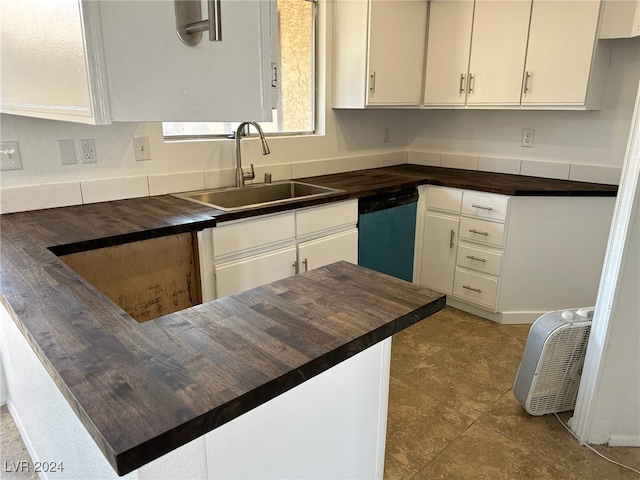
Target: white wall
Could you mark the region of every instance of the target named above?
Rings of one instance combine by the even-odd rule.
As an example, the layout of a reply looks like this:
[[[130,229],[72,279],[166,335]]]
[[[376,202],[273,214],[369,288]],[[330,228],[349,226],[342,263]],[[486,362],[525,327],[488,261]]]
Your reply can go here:
[[[233,139],[183,142],[163,142],[161,123],[120,123],[107,126],[92,126],[7,115],[1,115],[1,140],[19,140],[23,170],[3,171],[1,177],[2,186],[6,187],[132,176],[229,169],[235,167]],[[327,114],[326,135],[273,138],[268,140],[271,152],[269,156],[261,156],[256,140],[243,140],[243,164],[265,165],[320,160],[406,150],[405,120],[403,112],[391,111],[364,112],[360,111],[336,112],[329,110]],[[98,160],[96,164],[61,165],[57,140],[83,138],[95,138]],[[133,136],[149,136],[152,160],[135,162],[132,141]],[[384,126],[391,126],[390,143],[383,144]]]

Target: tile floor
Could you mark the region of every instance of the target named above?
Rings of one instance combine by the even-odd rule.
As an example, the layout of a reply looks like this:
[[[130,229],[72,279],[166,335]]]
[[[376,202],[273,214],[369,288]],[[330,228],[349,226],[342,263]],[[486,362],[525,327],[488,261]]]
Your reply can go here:
[[[385,479],[459,479],[524,480],[528,479],[591,480],[639,479],[640,475],[609,463],[578,443],[559,423],[554,415],[532,417],[525,412],[512,394],[511,389],[519,365],[530,325],[500,325],[452,308],[447,308],[398,334],[393,338]],[[599,445],[598,450],[620,462],[640,470],[640,448],[610,448]],[[560,415],[565,421],[571,416],[568,412]]]
[[[553,416],[533,417],[525,413],[510,392],[530,327],[499,325],[452,308],[448,308],[395,336],[392,349],[391,379],[385,479],[508,480],[546,479],[563,480],[601,480],[640,479],[639,475],[609,463],[577,443]],[[30,460],[7,408],[0,407],[0,479],[37,479],[34,474],[12,471],[9,465]],[[640,448],[611,448],[599,446],[600,451],[620,462],[640,470]]]

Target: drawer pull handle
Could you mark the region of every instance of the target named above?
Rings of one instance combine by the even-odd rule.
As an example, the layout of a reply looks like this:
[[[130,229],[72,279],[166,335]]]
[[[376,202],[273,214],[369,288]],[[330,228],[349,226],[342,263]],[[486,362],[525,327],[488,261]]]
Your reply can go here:
[[[486,262],[486,259],[482,258],[478,258],[474,256],[470,255],[469,254],[466,258],[470,259],[471,260],[478,261],[484,263]]]
[[[449,244],[451,250],[452,249],[454,248],[454,239],[455,233],[454,229],[451,229],[450,234],[450,240]]]
[[[302,263],[304,267],[304,272],[307,272],[308,270],[308,261],[306,257],[302,262]]]
[[[484,206],[475,204],[471,206],[474,208],[483,209],[483,210],[492,211],[493,209],[492,207]]]
[[[296,274],[300,273],[299,272],[298,262],[296,261],[292,263],[292,267],[294,268],[294,273]]]
[[[465,77],[464,73],[462,73],[461,72],[460,77],[459,93],[462,94],[463,94],[465,89],[464,84]]]
[[[463,288],[469,290],[479,293],[482,293],[482,290],[480,289],[474,288],[468,285],[463,285]]]
[[[485,236],[489,236],[489,234],[490,233],[486,232],[479,231],[475,229],[469,229],[468,231],[475,234],[479,234]]]

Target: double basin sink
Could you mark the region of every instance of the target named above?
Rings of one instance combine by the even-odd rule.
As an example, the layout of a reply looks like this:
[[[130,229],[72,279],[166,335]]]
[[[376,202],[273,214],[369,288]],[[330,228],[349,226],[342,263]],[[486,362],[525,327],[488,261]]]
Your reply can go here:
[[[266,184],[250,185],[242,187],[236,187],[206,190],[174,194],[173,196],[183,199],[215,208],[224,211],[234,211],[271,205],[283,204],[297,200],[327,196],[345,191],[337,189],[295,181],[284,181]]]

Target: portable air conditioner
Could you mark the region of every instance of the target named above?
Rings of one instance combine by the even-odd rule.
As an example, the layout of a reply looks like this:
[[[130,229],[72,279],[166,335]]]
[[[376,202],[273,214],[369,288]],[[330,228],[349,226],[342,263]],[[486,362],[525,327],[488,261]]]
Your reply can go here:
[[[573,410],[575,406],[591,325],[594,307],[582,308],[549,312],[536,319],[529,332],[522,360],[517,373],[513,389],[514,396],[531,416]]]

